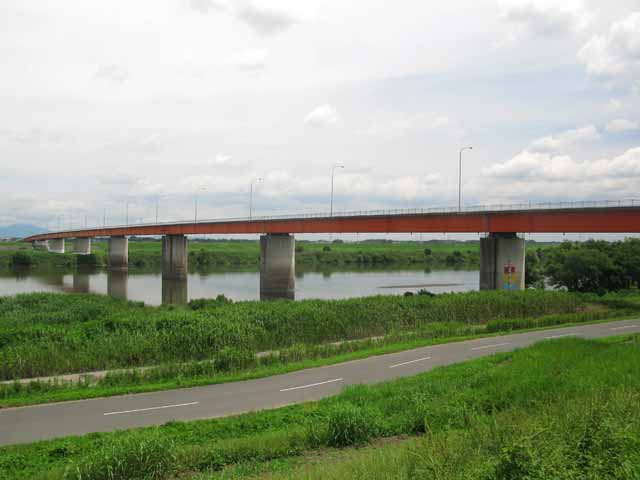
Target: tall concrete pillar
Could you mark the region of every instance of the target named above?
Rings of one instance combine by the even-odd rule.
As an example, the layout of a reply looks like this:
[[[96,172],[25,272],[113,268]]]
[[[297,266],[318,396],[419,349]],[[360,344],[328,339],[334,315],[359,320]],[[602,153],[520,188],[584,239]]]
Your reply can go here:
[[[517,237],[516,233],[491,233],[488,237],[480,239],[480,290],[523,290],[525,286],[525,240]]]
[[[73,253],[83,255],[87,255],[91,253],[91,240],[90,236],[85,238],[78,238],[74,239]]]
[[[57,239],[50,239],[48,242],[48,248],[50,252],[57,253],[65,253],[65,242],[64,238],[59,238]]]
[[[260,298],[263,300],[282,298],[289,299],[294,299],[295,295],[295,241],[293,236],[288,234],[268,234],[260,237],[261,256],[260,259]]]
[[[180,305],[188,303],[188,281],[186,277],[182,278],[167,278],[163,276],[162,281],[162,304],[171,304]]]
[[[187,276],[187,264],[188,260],[187,249],[187,238],[183,235],[165,235],[162,240],[162,276],[166,279],[185,279]]]
[[[107,294],[112,297],[124,300],[127,300],[128,296],[128,272],[125,268],[121,270],[109,270],[107,273]]]
[[[37,250],[49,250],[48,240],[36,240],[32,242],[32,244],[33,248]]]
[[[109,237],[108,244],[108,265],[110,269],[117,270],[124,270],[128,269],[128,238],[125,236],[115,236]]]
[[[88,293],[90,290],[90,275],[85,272],[75,272],[73,275],[73,291],[79,293]]]

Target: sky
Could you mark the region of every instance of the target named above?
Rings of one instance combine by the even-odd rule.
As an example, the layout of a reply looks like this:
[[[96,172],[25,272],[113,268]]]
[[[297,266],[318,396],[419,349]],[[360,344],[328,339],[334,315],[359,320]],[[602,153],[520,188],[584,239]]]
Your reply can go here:
[[[22,222],[53,229],[103,224],[123,224],[128,206],[130,222],[154,221],[157,207],[160,222],[194,218],[197,197],[199,219],[247,216],[250,185],[254,178],[254,216],[329,211],[332,166],[343,165],[335,170],[334,211],[452,206],[457,204],[459,149],[466,146],[462,162],[462,200],[465,205],[636,198],[640,176],[640,7],[637,0],[596,1],[408,0],[368,2],[261,0],[67,0],[63,2],[3,0],[0,6],[0,225]]]

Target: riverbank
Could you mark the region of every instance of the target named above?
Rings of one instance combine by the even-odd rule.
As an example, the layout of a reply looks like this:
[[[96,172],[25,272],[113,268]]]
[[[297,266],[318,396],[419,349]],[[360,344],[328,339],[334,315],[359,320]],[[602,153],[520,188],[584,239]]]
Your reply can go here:
[[[311,267],[326,266],[341,267],[407,265],[422,266],[429,268],[477,268],[479,264],[479,241],[427,241],[423,242],[374,240],[357,242],[344,242],[336,240],[332,242],[296,241],[296,265]],[[56,254],[35,250],[29,245],[17,242],[0,244],[0,269],[25,266],[33,268],[73,268],[77,264],[101,266],[106,264],[106,240],[93,241],[91,256],[80,256],[70,253]],[[189,244],[189,265],[192,270],[220,267],[259,267],[259,243],[255,240],[192,240]],[[158,268],[161,263],[161,241],[152,239],[139,239],[131,238],[129,244],[129,261],[131,269],[141,269]],[[72,242],[67,240],[65,250],[72,252]]]
[[[93,478],[105,471],[113,472],[113,478],[242,478],[262,473],[292,478],[413,478],[429,474],[438,478],[608,478],[633,478],[639,474],[640,418],[636,406],[640,400],[640,357],[639,340],[638,336],[596,341],[563,338],[507,353],[492,356],[377,385],[350,387],[340,395],[320,401],[219,419],[190,422],[171,422],[159,427],[95,434],[0,448],[0,478],[23,479]],[[380,445],[381,439],[390,439],[378,455],[357,457],[362,450],[350,450],[350,446]],[[414,437],[415,449],[404,455],[403,449],[414,448],[403,439]],[[342,461],[334,463],[332,455],[342,455]],[[318,468],[309,468],[312,457]]]
[[[632,294],[597,297],[559,292],[528,291],[524,292],[475,292],[435,296],[375,297],[335,301],[267,302],[246,302],[232,303],[225,299],[192,301],[188,306],[151,307],[94,295],[32,294],[0,298],[0,379],[7,380],[106,369],[126,369],[98,378],[88,377],[79,382],[53,381],[5,384],[0,386],[0,406],[10,406],[185,387],[259,377],[459,339],[555,325],[588,322],[634,315],[640,311],[638,297]]]

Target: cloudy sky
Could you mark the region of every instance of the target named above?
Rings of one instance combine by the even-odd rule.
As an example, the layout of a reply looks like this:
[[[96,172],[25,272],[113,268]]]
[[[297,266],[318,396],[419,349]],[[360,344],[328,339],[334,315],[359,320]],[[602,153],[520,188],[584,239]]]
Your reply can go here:
[[[64,0],[2,0],[0,10],[0,224],[27,222],[54,228],[83,222],[123,223],[128,201],[131,220],[153,221],[157,202],[161,221],[193,218],[194,195],[199,194],[199,218],[247,215],[249,183],[258,176],[265,180],[255,186],[255,214],[328,211],[331,166],[344,164],[335,174],[335,210],[447,206],[457,203],[458,150],[472,144],[463,161],[463,201],[467,204],[639,197],[640,161],[640,9],[636,0],[597,1],[397,0],[340,1],[246,0]]]

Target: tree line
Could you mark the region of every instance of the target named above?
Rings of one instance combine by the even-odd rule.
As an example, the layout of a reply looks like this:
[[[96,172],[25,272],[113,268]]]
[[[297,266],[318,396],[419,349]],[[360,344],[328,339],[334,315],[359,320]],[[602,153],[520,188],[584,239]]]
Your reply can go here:
[[[547,286],[565,288],[571,291],[603,293],[627,289],[638,288],[640,281],[640,239],[629,238],[621,241],[610,242],[599,240],[591,240],[584,242],[573,242],[567,241],[553,248],[545,248],[529,249],[526,254],[526,269],[525,282],[529,287],[540,288]]]

